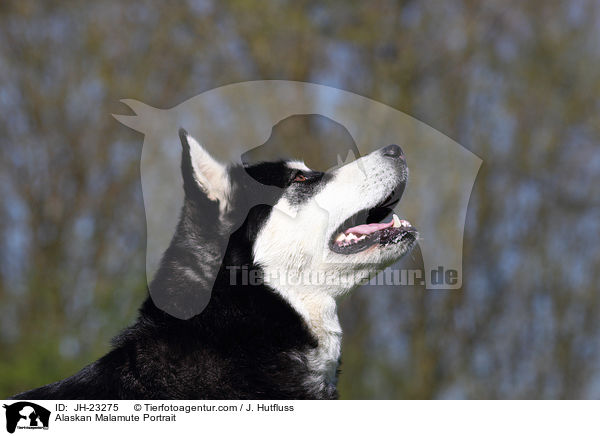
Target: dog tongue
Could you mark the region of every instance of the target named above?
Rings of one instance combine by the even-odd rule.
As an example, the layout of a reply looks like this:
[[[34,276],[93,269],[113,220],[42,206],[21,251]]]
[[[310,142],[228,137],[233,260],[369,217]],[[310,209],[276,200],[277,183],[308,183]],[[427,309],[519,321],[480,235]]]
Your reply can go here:
[[[351,233],[355,234],[368,235],[375,232],[383,229],[388,228],[393,226],[393,219],[388,223],[376,223],[359,225],[348,229],[343,233],[347,234]]]

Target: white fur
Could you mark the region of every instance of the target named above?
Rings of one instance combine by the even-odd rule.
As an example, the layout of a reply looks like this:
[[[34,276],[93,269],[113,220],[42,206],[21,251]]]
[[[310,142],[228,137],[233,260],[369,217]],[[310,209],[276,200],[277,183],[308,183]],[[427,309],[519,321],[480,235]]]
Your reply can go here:
[[[187,139],[190,149],[190,154],[195,180],[201,188],[211,200],[220,202],[218,203],[222,214],[229,208],[230,198],[231,186],[226,166],[215,160],[192,136],[188,134]]]
[[[374,264],[383,266],[399,258],[404,252],[395,245],[382,248],[375,246],[358,253],[349,255],[337,254],[328,249],[329,240],[335,230],[348,218],[361,210],[374,207],[386,198],[392,190],[406,175],[391,167],[394,163],[375,152],[335,170],[331,181],[309,201],[297,207],[293,205],[284,197],[276,204],[272,213],[257,237],[254,247],[254,259],[264,268],[266,282],[280,293],[305,320],[319,343],[317,350],[307,357],[312,370],[324,382],[334,383],[341,350],[341,330],[337,315],[335,298],[351,290],[355,286],[350,282],[344,285],[323,283],[308,283],[302,276],[307,272],[322,274],[335,273],[355,277],[355,282],[365,277]],[[293,168],[301,168],[301,163],[293,162]]]
[[[311,171],[310,170],[303,161],[288,161],[286,164],[289,168],[307,171]]]

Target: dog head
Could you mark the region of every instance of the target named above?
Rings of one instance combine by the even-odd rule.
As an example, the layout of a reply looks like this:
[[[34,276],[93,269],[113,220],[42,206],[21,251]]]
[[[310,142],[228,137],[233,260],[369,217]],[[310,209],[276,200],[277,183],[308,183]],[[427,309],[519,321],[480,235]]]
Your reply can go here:
[[[211,216],[203,221],[213,235],[229,236],[229,250],[248,249],[251,263],[260,267],[265,273],[265,279],[276,287],[282,287],[277,281],[283,277],[299,276],[307,272],[333,272],[345,275],[345,283],[321,286],[322,290],[334,295],[346,292],[369,272],[389,265],[411,250],[416,243],[417,231],[409,222],[391,214],[394,206],[399,202],[408,178],[408,170],[404,154],[398,145],[389,145],[352,162],[327,172],[314,171],[299,161],[264,162],[252,165],[228,167],[214,160],[200,144],[182,130],[183,155],[182,169],[186,194],[186,208],[194,210],[193,215]]]
[[[266,277],[285,278],[295,277],[295,282],[312,289],[317,288],[335,296],[348,291],[372,271],[382,268],[396,261],[411,249],[416,243],[417,231],[409,222],[392,215],[392,209],[399,202],[407,181],[408,171],[404,154],[398,145],[390,145],[327,173],[316,172],[297,162],[285,163],[289,168],[289,182],[254,241],[254,260],[266,270]],[[307,282],[305,272],[317,272],[336,275],[330,284]]]

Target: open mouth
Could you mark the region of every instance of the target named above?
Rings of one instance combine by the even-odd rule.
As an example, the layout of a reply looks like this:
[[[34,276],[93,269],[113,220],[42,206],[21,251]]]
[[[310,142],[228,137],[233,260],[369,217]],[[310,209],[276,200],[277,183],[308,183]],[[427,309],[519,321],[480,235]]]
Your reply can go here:
[[[409,243],[415,242],[417,231],[409,221],[400,218],[394,213],[390,222],[380,222],[391,213],[393,208],[399,201],[402,191],[399,192],[393,191],[382,203],[371,209],[362,210],[344,221],[333,234],[329,243],[331,251],[341,254],[354,254],[375,246],[385,246],[402,242]]]

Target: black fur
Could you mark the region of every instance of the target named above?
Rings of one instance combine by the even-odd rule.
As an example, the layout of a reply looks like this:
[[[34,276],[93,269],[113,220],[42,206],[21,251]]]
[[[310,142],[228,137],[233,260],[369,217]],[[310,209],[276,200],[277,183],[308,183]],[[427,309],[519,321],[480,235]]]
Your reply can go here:
[[[182,169],[185,193],[185,202],[176,232],[150,287],[151,298],[147,298],[140,310],[138,320],[114,339],[112,351],[67,379],[16,395],[14,399],[330,399],[337,398],[336,386],[315,381],[304,356],[319,344],[300,315],[274,291],[265,285],[244,286],[238,268],[236,284],[230,284],[232,270],[226,267],[247,265],[252,269],[252,243],[272,206],[293,181],[294,171],[281,163],[257,165],[249,168],[235,167],[230,170],[233,185],[232,202],[235,206],[219,219],[218,205],[208,199],[193,179],[188,145],[183,134]],[[323,173],[310,174],[312,188],[316,190]],[[174,311],[160,309],[172,309],[185,314],[184,320],[168,315]],[[308,188],[308,184],[298,190],[298,198]],[[195,273],[190,276],[182,273],[187,270]]]

